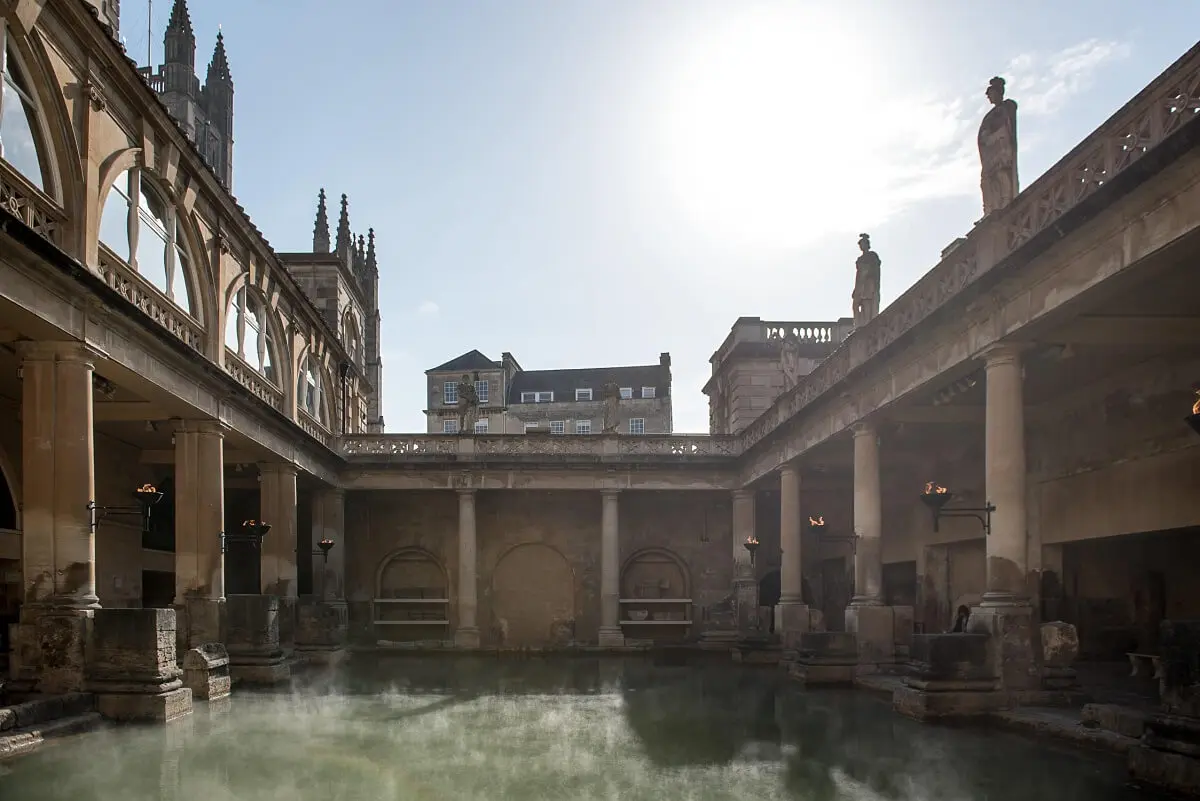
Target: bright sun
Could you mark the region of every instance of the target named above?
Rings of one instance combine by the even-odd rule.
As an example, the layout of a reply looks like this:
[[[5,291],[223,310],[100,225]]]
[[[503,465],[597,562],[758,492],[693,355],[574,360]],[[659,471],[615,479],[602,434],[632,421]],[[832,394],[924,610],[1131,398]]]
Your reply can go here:
[[[798,5],[743,8],[702,35],[690,38],[671,67],[673,74],[664,105],[664,167],[667,179],[684,211],[707,234],[734,244],[767,248],[792,248],[833,231],[853,233],[859,224],[854,216],[878,217],[878,210],[872,208],[872,169],[879,156],[875,137],[866,127],[879,124],[871,110],[884,82],[869,45],[836,19]]]

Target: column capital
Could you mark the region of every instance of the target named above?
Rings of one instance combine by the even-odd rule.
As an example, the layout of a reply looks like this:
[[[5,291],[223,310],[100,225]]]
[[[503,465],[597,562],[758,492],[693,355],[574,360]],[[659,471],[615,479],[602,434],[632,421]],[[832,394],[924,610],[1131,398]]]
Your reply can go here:
[[[779,472],[781,476],[788,474],[795,476],[797,479],[799,478],[800,468],[798,464],[794,462],[788,462],[783,464],[779,468]]]
[[[77,341],[22,341],[16,343],[16,352],[22,363],[42,361],[49,362],[74,362],[94,367],[95,360],[106,355],[100,350],[85,342]]]
[[[190,420],[179,419],[174,421],[174,429],[176,433],[193,433],[213,435],[223,437],[232,430],[231,426],[219,420],[202,419]]]
[[[346,489],[339,487],[325,487],[320,490],[319,494],[333,498],[333,499],[344,500],[346,493]]]
[[[473,497],[477,494],[477,489],[472,487],[466,488],[462,488],[460,487],[455,490],[457,494],[460,498],[469,497]]]
[[[615,499],[619,497],[621,493],[621,490],[615,489],[603,489],[599,491],[602,498],[610,498]]]
[[[1023,353],[1029,349],[1027,345],[1020,343],[995,343],[984,348],[977,354],[977,358],[984,360],[986,369],[1009,364],[1019,364]]]
[[[877,436],[878,432],[877,425],[871,421],[863,420],[855,423],[850,426],[854,438],[869,436]]]
[[[298,466],[293,463],[287,462],[258,462],[260,474],[275,474],[296,476],[299,472]]]
[[[753,500],[756,494],[754,489],[743,488],[739,489],[732,490],[732,496],[735,501]]]

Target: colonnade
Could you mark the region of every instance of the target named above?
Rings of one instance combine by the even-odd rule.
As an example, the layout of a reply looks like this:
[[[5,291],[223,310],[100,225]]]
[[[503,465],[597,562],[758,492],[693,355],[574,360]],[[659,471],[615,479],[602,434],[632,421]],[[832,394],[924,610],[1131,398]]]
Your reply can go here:
[[[103,356],[85,343],[66,341],[18,342],[22,388],[22,624],[29,624],[24,635],[32,637],[39,618],[49,616],[68,621],[75,655],[54,684],[65,691],[84,686],[83,650],[89,613],[101,607],[96,584],[96,528],[104,525],[105,507],[96,505],[93,388],[96,359]],[[180,646],[191,647],[221,639],[221,606],[226,598],[224,448],[227,426],[216,420],[181,420],[173,429],[175,532],[175,606],[179,613]],[[262,463],[260,469],[260,519],[272,526],[261,545],[260,590],[293,605],[297,597],[297,467],[287,463]],[[344,525],[344,492],[330,487],[314,496],[313,540],[327,537],[340,542]],[[319,566],[323,601],[344,604],[344,542]]]

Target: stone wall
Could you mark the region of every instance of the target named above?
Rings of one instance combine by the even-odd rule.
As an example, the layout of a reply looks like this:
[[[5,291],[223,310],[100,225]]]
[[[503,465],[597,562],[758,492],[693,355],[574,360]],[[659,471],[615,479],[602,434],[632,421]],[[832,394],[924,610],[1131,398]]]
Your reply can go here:
[[[477,530],[478,620],[483,645],[536,646],[570,641],[596,643],[600,619],[600,566],[601,498],[599,492],[480,491],[476,501]],[[386,635],[370,631],[368,623],[381,572],[394,556],[407,561],[403,574],[387,572],[388,590],[430,585],[442,574],[447,580],[451,627],[457,623],[458,555],[457,551],[458,499],[454,492],[372,492],[347,493],[347,597],[351,607],[351,628],[359,638],[406,639],[388,627]],[[701,621],[703,608],[726,597],[732,583],[730,498],[722,492],[623,492],[619,501],[620,552],[624,579],[648,570],[667,583],[671,597],[686,591],[696,604],[693,619]],[[425,630],[423,638],[443,637]]]

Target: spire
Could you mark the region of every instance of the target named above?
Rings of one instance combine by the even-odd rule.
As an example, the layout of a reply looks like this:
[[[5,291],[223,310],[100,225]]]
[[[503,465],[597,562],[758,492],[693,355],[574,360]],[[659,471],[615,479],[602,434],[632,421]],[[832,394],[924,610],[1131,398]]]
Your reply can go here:
[[[354,246],[353,237],[350,231],[348,208],[348,199],[346,194],[341,194],[341,208],[336,237],[336,252],[349,263]]]
[[[319,192],[317,212],[313,238],[313,253],[330,253],[330,231],[327,213],[326,194],[323,187]]]
[[[365,238],[361,235],[359,235],[355,257],[356,266],[361,268],[362,265],[365,261]]]
[[[167,35],[182,35],[190,37],[194,35],[186,0],[175,0],[171,11],[167,29]]]
[[[221,30],[219,28],[212,58],[208,66],[206,81],[206,86],[211,86],[219,82],[232,86],[232,79]]]
[[[365,259],[365,266],[368,271],[375,271],[377,268],[376,258],[375,239],[374,228],[369,228],[367,243],[367,247]]]

